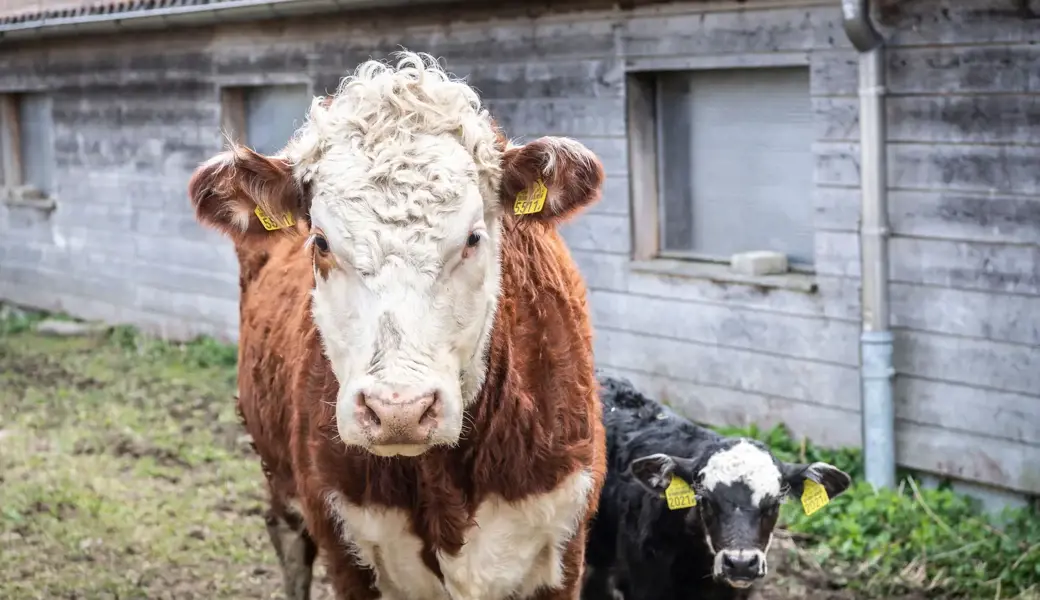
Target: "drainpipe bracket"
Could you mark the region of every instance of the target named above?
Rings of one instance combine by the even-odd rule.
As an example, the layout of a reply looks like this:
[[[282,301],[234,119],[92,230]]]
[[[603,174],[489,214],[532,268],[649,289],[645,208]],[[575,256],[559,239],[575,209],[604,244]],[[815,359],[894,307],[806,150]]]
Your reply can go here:
[[[894,337],[891,331],[862,331],[861,336],[861,373],[864,380],[889,380],[895,377],[896,372],[892,363],[892,357],[894,345]]]
[[[861,225],[860,229],[861,233],[866,235],[884,237],[886,238],[891,236],[891,232],[890,228],[886,227],[875,227],[863,226]]]
[[[866,344],[875,345],[892,345],[894,340],[894,336],[892,332],[888,330],[867,330],[861,332],[861,341]]]
[[[877,368],[869,368],[865,363],[861,371],[861,375],[864,381],[888,381],[894,379],[896,372],[894,369],[881,367]]]

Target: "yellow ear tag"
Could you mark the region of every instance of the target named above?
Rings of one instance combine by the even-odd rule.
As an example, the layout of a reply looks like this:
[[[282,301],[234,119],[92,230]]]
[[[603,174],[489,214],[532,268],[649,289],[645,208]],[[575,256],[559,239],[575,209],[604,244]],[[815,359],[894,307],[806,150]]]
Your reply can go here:
[[[281,229],[282,225],[278,224],[271,218],[258,206],[254,209],[254,212],[266,230],[271,231]],[[291,212],[287,211],[283,216],[284,226],[292,226],[294,222]]]
[[[804,483],[803,493],[801,497],[801,501],[805,514],[808,516],[812,514],[828,504],[830,500],[825,488],[820,484],[807,478]]]
[[[538,179],[531,190],[523,190],[517,194],[513,212],[517,215],[538,213],[543,209],[548,190],[541,179]]]
[[[665,496],[669,510],[676,510],[686,508],[690,508],[696,505],[695,494],[689,485],[683,480],[673,474],[670,484],[665,491]]]

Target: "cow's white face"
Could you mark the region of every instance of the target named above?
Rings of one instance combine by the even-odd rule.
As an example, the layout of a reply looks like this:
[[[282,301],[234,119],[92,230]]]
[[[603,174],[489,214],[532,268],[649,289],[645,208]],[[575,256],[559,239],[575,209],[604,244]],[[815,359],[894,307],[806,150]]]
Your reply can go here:
[[[510,222],[549,228],[598,198],[604,173],[594,154],[577,141],[547,136],[521,146],[507,146],[470,86],[447,75],[431,57],[405,52],[396,67],[370,60],[342,82],[334,97],[314,99],[308,118],[279,157],[264,157],[238,145],[198,167],[188,187],[198,219],[241,243],[270,235],[254,212],[259,209],[277,220],[287,213],[310,223],[307,251],[314,267],[312,314],[327,358],[340,386],[334,411],[341,442],[384,456],[416,456],[436,445],[457,443],[463,432],[464,410],[477,396],[487,373],[486,357],[500,290],[503,217],[521,191],[540,189],[544,202],[510,217]]]
[[[500,182],[503,145],[473,90],[417,56],[405,57],[396,70],[375,61],[361,66],[327,102],[314,102],[307,122],[286,148],[296,179],[306,184],[310,197],[311,247],[314,263],[313,316],[339,387],[335,421],[342,441],[384,456],[420,454],[432,445],[457,443],[463,426],[463,409],[475,399],[485,376],[485,357],[499,292]]]
[[[474,400],[486,375],[485,357],[499,291],[500,212],[497,203],[486,203],[478,170],[472,157],[454,135],[441,134],[386,141],[369,148],[350,148],[341,155],[325,157],[313,166],[311,217],[315,275],[313,314],[331,365],[340,384],[336,413],[338,433],[345,443],[360,445],[379,455],[417,455],[433,444],[454,444],[461,434],[463,408]]]

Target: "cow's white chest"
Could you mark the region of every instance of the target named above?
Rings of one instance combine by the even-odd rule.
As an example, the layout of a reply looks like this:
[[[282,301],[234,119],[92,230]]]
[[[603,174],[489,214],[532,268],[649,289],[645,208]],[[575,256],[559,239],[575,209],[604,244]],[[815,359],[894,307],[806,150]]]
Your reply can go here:
[[[476,526],[467,532],[465,545],[456,556],[437,553],[444,580],[443,584],[421,559],[422,541],[413,533],[408,514],[404,510],[352,505],[337,494],[330,495],[329,506],[341,523],[344,540],[363,562],[374,568],[382,597],[387,600],[504,600],[509,597],[526,598],[541,586],[557,587],[563,583],[562,556],[563,546],[574,534],[584,512],[593,481],[590,472],[580,471],[570,476],[552,492],[509,503],[499,498],[489,498],[478,507],[475,517]]]

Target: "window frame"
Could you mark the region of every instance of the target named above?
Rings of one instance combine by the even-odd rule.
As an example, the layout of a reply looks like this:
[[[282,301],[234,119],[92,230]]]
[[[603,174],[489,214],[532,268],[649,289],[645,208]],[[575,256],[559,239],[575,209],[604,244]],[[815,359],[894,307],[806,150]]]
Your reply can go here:
[[[733,273],[729,268],[730,258],[703,253],[664,250],[661,237],[662,197],[663,192],[660,188],[662,163],[658,158],[661,152],[660,127],[658,120],[660,74],[671,71],[695,71],[699,70],[810,67],[810,57],[808,52],[782,53],[628,59],[625,70],[626,132],[629,176],[630,180],[631,248],[632,268],[643,271],[776,287],[782,287],[811,292],[815,291],[814,266],[801,263],[788,263],[788,273],[762,276],[746,276]]]
[[[19,103],[19,93],[2,93],[0,97],[0,161],[0,172],[3,176],[2,183],[5,188],[13,188],[22,186],[23,172],[21,165],[21,131]]]
[[[308,77],[279,77],[267,79],[228,79],[219,83],[220,107],[220,125],[223,136],[231,142],[252,148],[247,135],[248,127],[246,105],[246,92],[251,89],[280,86],[301,86],[305,88],[308,96],[314,97],[314,82]]]
[[[54,184],[54,173],[52,169],[49,185],[50,191],[38,188],[35,184],[26,181],[25,164],[22,149],[22,99],[27,96],[40,96],[47,104],[49,110],[47,115],[51,122],[49,128],[49,138],[43,143],[51,149],[49,159],[54,161],[53,100],[42,90],[0,91],[0,177],[0,197],[4,204],[12,206],[25,206],[47,211],[53,210],[56,206],[56,195],[53,190]]]

